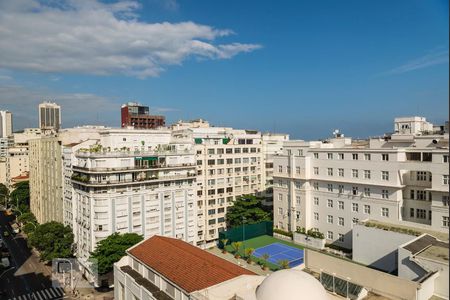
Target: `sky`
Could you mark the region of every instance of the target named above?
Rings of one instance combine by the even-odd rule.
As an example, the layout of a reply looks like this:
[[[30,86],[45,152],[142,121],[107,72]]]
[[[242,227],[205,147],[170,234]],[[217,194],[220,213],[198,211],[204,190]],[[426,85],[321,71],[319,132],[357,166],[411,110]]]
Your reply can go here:
[[[168,124],[178,121],[202,118],[214,125],[287,133],[294,139],[318,139],[330,137],[334,129],[340,129],[346,136],[359,137],[376,136],[393,130],[393,119],[398,116],[423,116],[433,123],[440,124],[449,118],[449,1],[384,0],[374,1],[297,0],[273,1],[146,0],[140,1],[57,0],[0,0],[0,110],[7,109],[13,112],[15,130],[38,125],[38,104],[47,99],[62,105],[62,127],[95,124],[120,127],[120,104],[134,100],[149,106],[151,114],[164,114]]]

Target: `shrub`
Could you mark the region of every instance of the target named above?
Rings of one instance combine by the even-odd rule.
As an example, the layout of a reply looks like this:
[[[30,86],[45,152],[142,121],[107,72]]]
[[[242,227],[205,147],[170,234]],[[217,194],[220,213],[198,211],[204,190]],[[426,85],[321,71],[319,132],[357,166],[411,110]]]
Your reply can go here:
[[[293,237],[293,233],[291,232],[285,231],[280,229],[274,228],[273,231],[275,233],[283,235],[291,238]]]

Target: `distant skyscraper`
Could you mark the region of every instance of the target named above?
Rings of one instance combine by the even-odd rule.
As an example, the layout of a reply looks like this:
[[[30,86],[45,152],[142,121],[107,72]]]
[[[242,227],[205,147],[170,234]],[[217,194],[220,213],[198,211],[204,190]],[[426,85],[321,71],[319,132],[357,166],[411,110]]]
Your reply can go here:
[[[61,108],[58,104],[49,102],[44,102],[40,104],[39,105],[39,125],[42,130],[53,130],[57,131],[60,129],[61,123]]]
[[[5,138],[12,135],[13,128],[12,121],[12,113],[8,111],[0,111],[0,138]]]
[[[121,127],[133,126],[137,129],[151,129],[166,125],[165,124],[165,116],[151,115],[149,113],[149,107],[141,104],[132,102],[128,102],[127,104],[123,104],[121,108]]]

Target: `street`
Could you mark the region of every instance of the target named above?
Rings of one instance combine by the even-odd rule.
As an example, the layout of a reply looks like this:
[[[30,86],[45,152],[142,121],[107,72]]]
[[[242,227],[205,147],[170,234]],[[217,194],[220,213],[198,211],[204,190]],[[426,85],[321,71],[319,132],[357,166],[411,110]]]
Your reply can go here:
[[[14,219],[14,216],[6,216],[0,210],[0,236],[9,250],[10,256],[10,263],[12,268],[0,274],[0,291],[6,294],[0,294],[0,299],[12,299],[17,300],[33,299],[40,300],[63,299],[64,293],[61,288],[52,287],[51,276],[51,267],[47,266],[40,262],[38,257],[27,248],[27,241],[23,238],[21,234],[14,235],[8,223]],[[9,235],[5,236],[6,231]]]

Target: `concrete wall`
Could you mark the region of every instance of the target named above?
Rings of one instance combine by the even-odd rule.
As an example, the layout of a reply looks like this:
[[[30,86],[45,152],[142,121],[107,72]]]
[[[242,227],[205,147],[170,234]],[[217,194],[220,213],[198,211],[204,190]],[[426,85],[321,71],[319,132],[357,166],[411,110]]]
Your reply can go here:
[[[411,252],[407,250],[402,247],[399,247],[398,252],[398,275],[399,277],[411,280],[415,280],[425,275],[426,271],[420,266],[416,264],[412,259],[411,261]]]
[[[309,237],[307,235],[298,233],[294,233],[293,238],[294,243],[298,244],[317,249],[321,249],[321,250],[325,248],[326,241],[325,239],[321,239]]]
[[[445,299],[449,299],[449,267],[447,262],[447,264],[422,257],[415,257],[415,260],[422,266],[429,270],[438,271],[438,273],[434,282],[434,294]]]
[[[419,288],[419,283],[410,281],[406,279],[401,278],[379,271],[372,269],[356,263],[316,251],[308,249],[305,249],[305,266],[315,272],[325,272],[347,280],[355,284],[362,286],[368,290],[383,296],[394,299],[407,299],[416,300],[417,289]]]
[[[375,268],[390,272],[397,269],[397,250],[399,246],[409,241],[413,240],[415,236],[369,227],[362,225],[354,225],[353,230],[353,248],[353,260],[360,263],[371,266]]]

